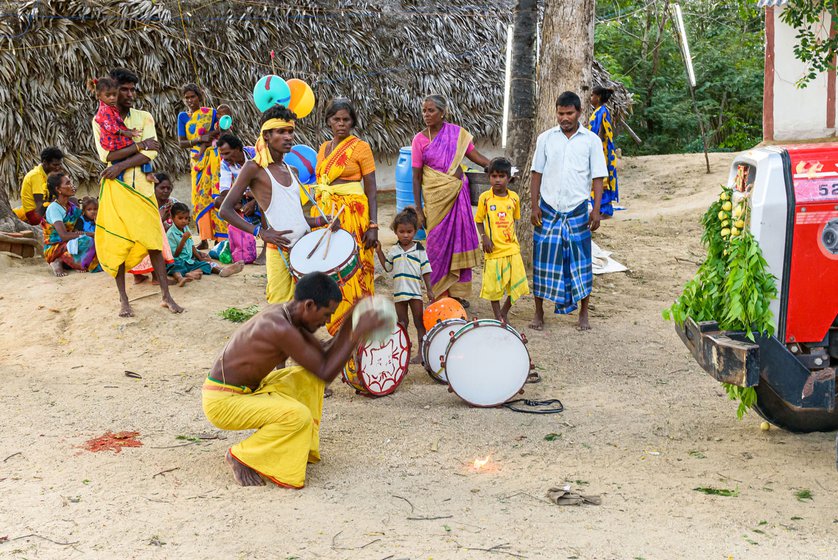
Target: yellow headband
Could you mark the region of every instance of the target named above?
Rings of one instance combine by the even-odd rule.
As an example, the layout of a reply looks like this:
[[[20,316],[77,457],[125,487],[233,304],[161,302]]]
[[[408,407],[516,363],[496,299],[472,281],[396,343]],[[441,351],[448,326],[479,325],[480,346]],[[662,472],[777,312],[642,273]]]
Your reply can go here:
[[[254,160],[257,164],[264,168],[273,163],[273,159],[270,153],[270,149],[264,139],[263,134],[265,131],[285,128],[295,128],[295,122],[276,118],[268,120],[262,125],[255,148],[256,153]]]

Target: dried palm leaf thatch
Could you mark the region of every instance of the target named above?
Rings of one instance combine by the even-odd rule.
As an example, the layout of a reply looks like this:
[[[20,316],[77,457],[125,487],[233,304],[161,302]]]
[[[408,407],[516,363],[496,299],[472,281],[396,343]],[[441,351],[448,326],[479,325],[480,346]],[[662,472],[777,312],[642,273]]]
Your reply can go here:
[[[300,141],[314,146],[327,137],[323,114],[329,101],[337,95],[351,98],[359,111],[359,133],[379,151],[397,151],[421,127],[420,100],[429,93],[441,93],[452,101],[452,118],[480,137],[497,140],[502,106],[503,52],[507,23],[511,16],[510,2],[496,2],[477,12],[471,0],[432,2],[310,0],[282,3],[260,0],[42,0],[0,3],[0,102],[5,109],[0,114],[0,181],[9,192],[15,191],[23,174],[36,163],[40,149],[55,144],[68,153],[66,167],[79,182],[94,180],[102,165],[97,161],[89,125],[98,103],[85,88],[85,81],[120,65],[136,71],[140,76],[138,108],[150,111],[156,120],[158,136],[163,146],[154,168],[176,173],[188,170],[186,153],[176,146],[176,115],[183,109],[179,86],[195,81],[205,89],[210,104],[230,103],[234,112],[235,131],[247,142],[254,141],[259,114],[252,101],[252,87],[262,75],[270,73],[303,79],[313,87],[317,101],[314,113],[299,124]],[[269,52],[277,53],[273,65]]]
[[[270,73],[306,80],[314,90],[317,102],[313,113],[298,124],[299,142],[315,146],[328,137],[322,114],[331,99],[339,95],[352,99],[359,114],[358,132],[376,151],[394,153],[422,127],[420,108],[424,95],[437,92],[450,99],[452,120],[468,129],[478,138],[497,142],[500,133],[506,28],[512,17],[513,0],[497,0],[476,6],[474,0],[298,0],[289,4],[266,0],[37,0],[0,3],[0,116],[0,185],[13,192],[44,146],[57,145],[69,155],[64,163],[77,182],[95,181],[102,164],[96,158],[90,126],[98,102],[85,88],[86,80],[121,65],[140,75],[138,108],[152,112],[162,146],[154,167],[175,174],[188,171],[187,153],[177,146],[176,117],[183,108],[180,85],[195,81],[205,89],[208,105],[231,104],[236,132],[247,143],[254,142],[259,114],[252,101],[252,87],[261,76]]]
[[[599,62],[594,61],[592,71],[592,79],[594,86],[601,86],[613,90],[614,93],[608,103],[608,105],[616,122],[621,122],[628,118],[632,110],[632,94],[619,82],[612,80],[610,75]]]

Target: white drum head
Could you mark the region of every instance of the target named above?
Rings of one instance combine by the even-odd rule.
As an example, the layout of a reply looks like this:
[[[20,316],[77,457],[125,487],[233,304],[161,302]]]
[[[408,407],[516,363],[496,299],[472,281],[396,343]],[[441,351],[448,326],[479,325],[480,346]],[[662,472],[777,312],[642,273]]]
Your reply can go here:
[[[525,384],[530,369],[530,359],[526,347],[521,338],[513,328],[502,326],[500,322],[493,320],[480,320],[473,324],[468,324],[460,329],[448,345],[445,358],[445,369],[450,387],[458,396],[470,404],[481,407],[490,407],[502,404],[517,394]]]
[[[329,229],[324,228],[304,235],[293,247],[290,253],[290,265],[300,276],[313,272],[330,272],[336,269],[346,262],[355,250],[356,244],[352,235],[343,229],[339,229],[331,234],[331,240],[323,239],[312,256],[308,259],[308,255]],[[329,242],[328,253],[326,253],[326,246]]]
[[[377,315],[385,321],[385,325],[379,329],[370,334],[369,341],[380,344],[386,342],[394,331],[397,321],[397,315],[393,301],[388,297],[380,295],[374,295],[363,299],[358,302],[355,307],[352,314],[353,327],[357,326],[358,321],[361,315],[371,310],[375,311]]]
[[[384,343],[369,343],[361,346],[355,358],[357,372],[367,390],[372,394],[378,396],[390,394],[398,387],[408,370],[410,355],[410,343],[405,330],[401,325],[397,324],[391,334]]]
[[[426,335],[424,340],[423,355],[426,368],[433,378],[446,383],[448,382],[445,369],[442,365],[442,360],[445,354],[446,349],[451,339],[451,335],[461,329],[466,324],[466,320],[455,318],[441,321],[434,326]]]

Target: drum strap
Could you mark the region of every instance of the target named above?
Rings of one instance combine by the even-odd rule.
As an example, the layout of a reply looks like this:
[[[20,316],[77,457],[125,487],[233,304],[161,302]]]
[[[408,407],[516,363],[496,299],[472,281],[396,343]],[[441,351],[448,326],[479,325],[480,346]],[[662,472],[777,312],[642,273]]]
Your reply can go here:
[[[518,412],[532,414],[554,414],[563,412],[564,408],[563,405],[559,399],[553,399],[542,401],[538,401],[526,399],[518,399],[506,402],[503,406],[513,411]]]

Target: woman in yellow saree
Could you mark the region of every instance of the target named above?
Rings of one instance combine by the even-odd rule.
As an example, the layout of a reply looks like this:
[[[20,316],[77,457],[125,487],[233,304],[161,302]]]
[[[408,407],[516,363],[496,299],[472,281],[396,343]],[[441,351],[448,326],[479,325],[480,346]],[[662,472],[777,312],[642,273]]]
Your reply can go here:
[[[218,194],[218,181],[221,162],[216,149],[211,144],[221,134],[217,127],[218,117],[215,109],[203,106],[205,98],[201,89],[195,84],[186,84],[182,90],[183,99],[188,111],[181,112],[178,117],[178,140],[181,147],[190,150],[190,162],[193,214],[200,238],[199,249],[205,249],[208,245],[207,240],[214,239],[220,241],[227,238],[226,224],[218,216],[213,204],[213,194]]]
[[[356,113],[349,100],[341,98],[333,101],[326,111],[326,121],[332,132],[333,139],[322,144],[319,149],[316,170],[316,202],[323,211],[330,215],[333,206],[335,212],[342,206],[346,207],[340,218],[342,228],[354,236],[359,249],[360,270],[341,287],[343,298],[327,327],[332,336],[337,332],[351,306],[359,300],[374,293],[374,250],[378,237],[375,165],[370,145],[350,133],[357,123]],[[312,208],[312,215],[319,215],[317,208]]]

